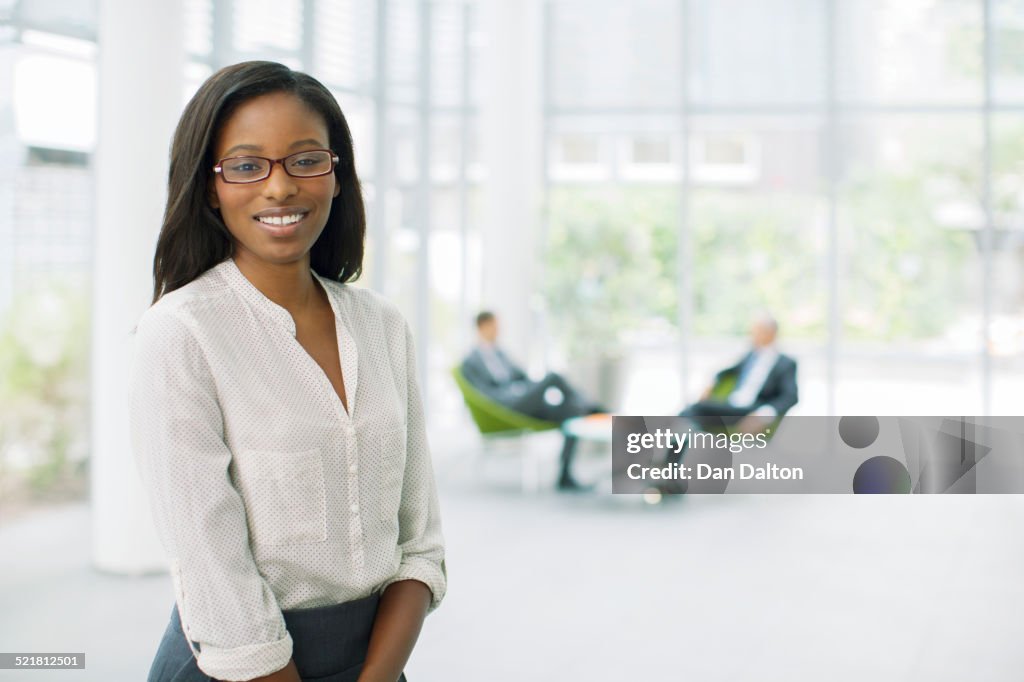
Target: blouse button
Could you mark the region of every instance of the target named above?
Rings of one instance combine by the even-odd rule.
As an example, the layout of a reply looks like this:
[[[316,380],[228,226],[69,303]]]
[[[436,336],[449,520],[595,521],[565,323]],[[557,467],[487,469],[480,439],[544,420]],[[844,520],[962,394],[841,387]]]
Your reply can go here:
[[[351,512],[354,513],[358,513],[359,509],[359,508],[358,504],[352,504],[350,507]]]

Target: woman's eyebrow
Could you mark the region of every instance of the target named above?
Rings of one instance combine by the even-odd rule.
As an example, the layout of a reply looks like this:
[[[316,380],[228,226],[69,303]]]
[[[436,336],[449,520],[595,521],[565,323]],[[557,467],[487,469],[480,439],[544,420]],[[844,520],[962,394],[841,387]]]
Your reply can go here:
[[[224,157],[230,156],[236,151],[244,150],[257,152],[262,151],[262,147],[257,145],[245,144],[240,144],[232,147],[225,152],[224,153]]]
[[[313,138],[308,138],[306,139],[300,140],[293,143],[289,146],[289,149],[293,149],[300,146],[313,145],[321,147],[325,146],[318,140]]]
[[[243,150],[248,151],[259,152],[263,150],[263,146],[248,144],[240,144],[232,147],[224,153],[224,157],[228,157],[235,152]],[[293,149],[302,146],[311,145],[323,147],[323,144],[318,140],[314,138],[307,138],[305,139],[296,141],[289,145],[289,149]]]

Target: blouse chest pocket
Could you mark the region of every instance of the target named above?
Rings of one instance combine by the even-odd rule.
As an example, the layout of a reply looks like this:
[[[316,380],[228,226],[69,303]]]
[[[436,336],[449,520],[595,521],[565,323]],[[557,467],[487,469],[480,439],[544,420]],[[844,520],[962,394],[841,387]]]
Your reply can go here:
[[[379,496],[379,504],[381,520],[398,525],[398,514],[401,502],[406,458],[406,427],[392,429],[381,432],[378,437],[382,467],[381,486]]]
[[[319,543],[326,541],[326,497],[324,467],[322,451],[318,448],[299,452],[244,450],[235,456],[236,482],[244,502],[250,537],[254,544],[267,545],[285,545]]]

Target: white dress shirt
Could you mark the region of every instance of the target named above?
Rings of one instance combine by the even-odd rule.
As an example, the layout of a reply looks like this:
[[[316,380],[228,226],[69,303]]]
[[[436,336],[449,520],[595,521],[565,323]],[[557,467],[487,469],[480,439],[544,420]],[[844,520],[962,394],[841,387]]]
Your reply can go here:
[[[482,360],[496,382],[503,385],[511,380],[511,373],[507,364],[499,355],[494,345],[487,343],[481,343],[478,347]]]
[[[751,357],[747,360],[749,364],[740,381],[729,396],[728,403],[738,407],[752,407],[765,383],[769,374],[777,362],[779,355],[778,351],[772,346],[751,350]],[[762,409],[757,412],[762,416],[775,416]],[[769,406],[767,406],[772,414],[776,411]]]
[[[322,369],[297,341],[292,315],[263,295],[228,258],[186,286],[164,296],[141,317],[137,332],[131,402],[132,443],[161,541],[168,554],[175,598],[187,638],[200,644],[192,649],[201,671],[217,679],[246,680],[284,668],[292,654],[292,643],[280,610],[317,607],[363,598],[401,579],[422,580],[432,591],[431,611],[439,605],[447,586],[440,518],[409,329],[396,307],[371,291],[320,278],[334,312],[348,407],[347,412]]]

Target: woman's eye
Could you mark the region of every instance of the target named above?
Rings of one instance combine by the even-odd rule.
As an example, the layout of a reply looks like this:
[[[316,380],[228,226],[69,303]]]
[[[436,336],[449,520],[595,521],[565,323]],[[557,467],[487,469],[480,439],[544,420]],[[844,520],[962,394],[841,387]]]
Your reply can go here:
[[[232,166],[230,170],[237,172],[254,172],[260,170],[259,164],[252,162],[244,162]]]
[[[296,156],[288,161],[289,167],[295,170],[308,173],[317,172],[329,164],[330,160],[329,155],[322,152],[311,152]]]

